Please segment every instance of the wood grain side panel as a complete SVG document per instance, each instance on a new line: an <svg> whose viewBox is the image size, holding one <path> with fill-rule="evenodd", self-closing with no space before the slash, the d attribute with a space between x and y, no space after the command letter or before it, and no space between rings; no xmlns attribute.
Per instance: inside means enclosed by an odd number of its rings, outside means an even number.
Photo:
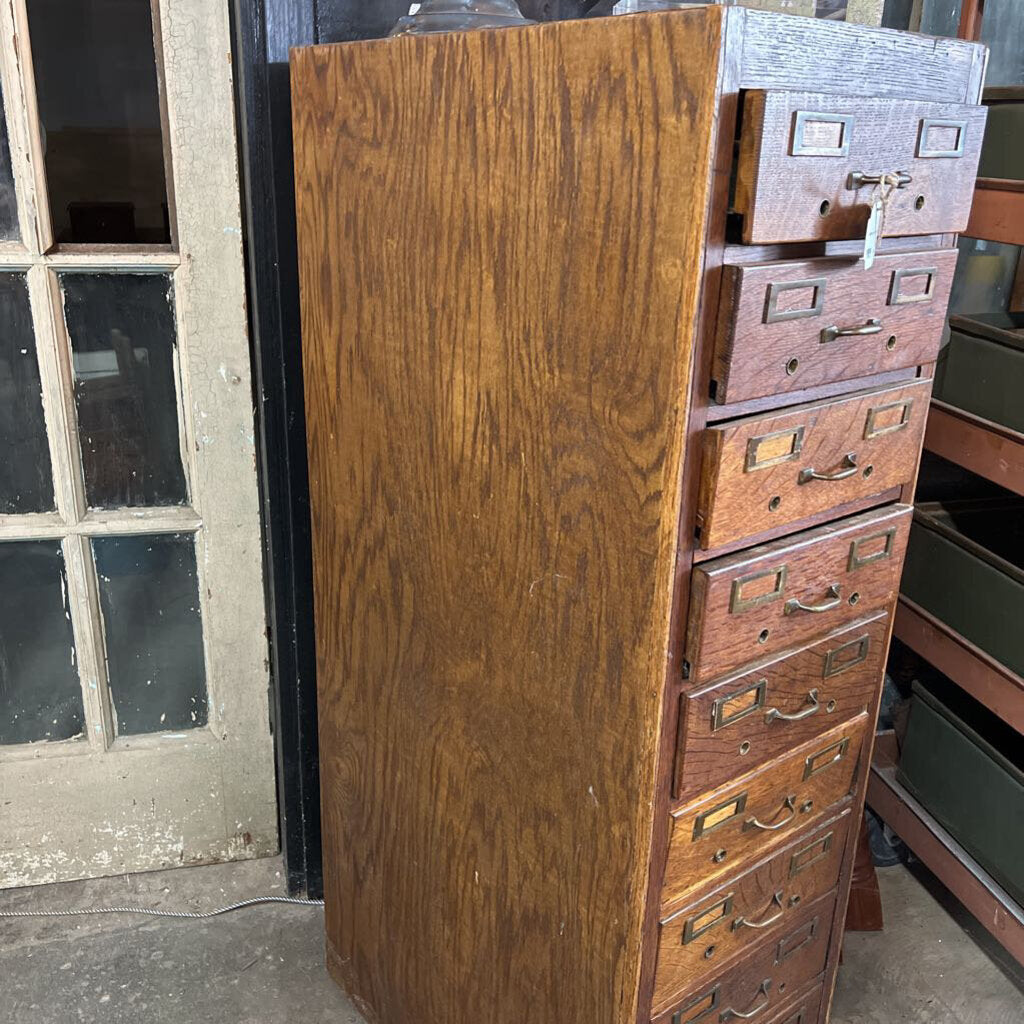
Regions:
<svg viewBox="0 0 1024 1024"><path fill-rule="evenodd" d="M749 417L708 427L708 433L719 437L704 450L716 460L702 466L702 490L699 505L702 548L711 549L739 541L770 528L794 525L833 508L903 486L915 477L927 415L931 380L916 380L911 383L798 406L776 413Z"/></svg>
<svg viewBox="0 0 1024 1024"><path fill-rule="evenodd" d="M879 256L867 272L858 258L831 257L726 267L715 354L715 401L721 403L737 403L892 371L934 361L942 335L957 256L956 248ZM848 329L868 324L877 319L877 332L863 336L841 336L823 343L822 331L829 327Z"/></svg>
<svg viewBox="0 0 1024 1024"><path fill-rule="evenodd" d="M694 596L687 640L690 685L706 682L758 659L806 643L873 610L888 607L897 594L911 518L910 506L892 505L702 564L693 573ZM786 612L786 602L795 599L809 605L823 603L831 584L839 587L841 601L827 612L815 613L798 610ZM770 589L761 587L762 580L775 580Z"/></svg>
<svg viewBox="0 0 1024 1024"><path fill-rule="evenodd" d="M714 9L314 48L293 54L294 119L314 545L328 938L335 977L383 1024L522 1024L523 1020L632 1024L637 1011L638 977L678 519L689 361L708 188L709 144L722 12Z"/></svg>

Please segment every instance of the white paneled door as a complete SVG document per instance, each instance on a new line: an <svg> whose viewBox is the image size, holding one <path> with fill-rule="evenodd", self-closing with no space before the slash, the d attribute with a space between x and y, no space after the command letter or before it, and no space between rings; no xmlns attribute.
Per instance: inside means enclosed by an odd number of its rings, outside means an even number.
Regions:
<svg viewBox="0 0 1024 1024"><path fill-rule="evenodd" d="M266 854L277 848L273 761L268 712L268 671L227 2L206 0L0 0L0 452L0 888Z"/></svg>

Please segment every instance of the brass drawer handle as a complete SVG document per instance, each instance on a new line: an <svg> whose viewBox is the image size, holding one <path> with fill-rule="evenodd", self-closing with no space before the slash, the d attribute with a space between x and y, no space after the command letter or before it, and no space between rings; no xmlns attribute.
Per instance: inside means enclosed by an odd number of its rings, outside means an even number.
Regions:
<svg viewBox="0 0 1024 1024"><path fill-rule="evenodd" d="M879 185L883 183L883 179L887 179L886 184L891 183L895 175L895 187L901 189L912 183L913 179L909 173L903 171L887 174L869 174L855 170L849 174L846 186L848 190L856 190L866 185Z"/></svg>
<svg viewBox="0 0 1024 1024"><path fill-rule="evenodd" d="M833 473L823 473L816 471L813 467L802 469L798 475L797 483L801 485L815 480L822 481L837 481L846 479L856 474L858 455L852 452L845 455L841 463L845 468Z"/></svg>
<svg viewBox="0 0 1024 1024"><path fill-rule="evenodd" d="M756 995L765 997L763 1002L751 1010L746 1012L742 1012L729 1008L723 1010L719 1018L722 1023L733 1018L746 1019L751 1019L757 1016L769 1006L770 1002L769 990L771 985L771 979L765 979L761 984Z"/></svg>
<svg viewBox="0 0 1024 1024"><path fill-rule="evenodd" d="M736 919L732 925L732 929L735 931L743 927L748 927L754 929L763 929L773 924L779 920L784 916L783 899L783 890L775 892L769 905L769 910L773 907L779 907L778 911L770 916L756 922L748 920L741 916Z"/></svg>
<svg viewBox="0 0 1024 1024"><path fill-rule="evenodd" d="M765 721L770 722L777 719L782 721L791 722L801 721L812 716L817 713L821 706L818 697L818 689L811 689L807 695L806 702L809 706L798 712L792 713L785 713L774 707L767 709L765 716Z"/></svg>
<svg viewBox="0 0 1024 1024"><path fill-rule="evenodd" d="M855 326L841 327L833 325L825 328L820 332L820 343L830 343L840 337L864 336L877 334L882 331L882 319L872 317L866 320L864 324Z"/></svg>
<svg viewBox="0 0 1024 1024"><path fill-rule="evenodd" d="M752 829L756 829L764 831L776 831L786 826L796 816L795 796L791 795L786 797L783 803L783 807L789 811L788 815L777 823L770 825L762 823L754 816L746 820L745 826Z"/></svg>
<svg viewBox="0 0 1024 1024"><path fill-rule="evenodd" d="M808 605L795 598L787 601L784 607L784 613L788 615L798 611L813 613L823 613L834 609L841 604L841 588L839 583L833 583L827 591L830 600L818 605Z"/></svg>

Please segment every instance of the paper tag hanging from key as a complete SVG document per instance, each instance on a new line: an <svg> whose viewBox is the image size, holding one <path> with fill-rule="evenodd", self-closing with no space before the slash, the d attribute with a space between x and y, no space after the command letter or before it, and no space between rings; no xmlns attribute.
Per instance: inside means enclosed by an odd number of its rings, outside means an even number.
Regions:
<svg viewBox="0 0 1024 1024"><path fill-rule="evenodd" d="M864 269L869 270L873 264L883 225L884 202L881 196L876 194L873 198L871 205L871 210L867 224L864 242L863 257Z"/></svg>

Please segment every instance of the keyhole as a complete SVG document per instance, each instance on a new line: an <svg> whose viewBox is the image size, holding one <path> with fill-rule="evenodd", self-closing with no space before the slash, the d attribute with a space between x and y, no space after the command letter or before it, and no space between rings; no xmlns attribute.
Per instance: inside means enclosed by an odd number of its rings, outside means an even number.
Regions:
<svg viewBox="0 0 1024 1024"><path fill-rule="evenodd" d="M823 200L820 205L819 210L820 216L824 217L828 215L831 209L831 203L827 200Z"/></svg>
<svg viewBox="0 0 1024 1024"><path fill-rule="evenodd" d="M915 200L914 205L915 210L920 211L925 205L925 199L924 195L918 195Z"/></svg>

